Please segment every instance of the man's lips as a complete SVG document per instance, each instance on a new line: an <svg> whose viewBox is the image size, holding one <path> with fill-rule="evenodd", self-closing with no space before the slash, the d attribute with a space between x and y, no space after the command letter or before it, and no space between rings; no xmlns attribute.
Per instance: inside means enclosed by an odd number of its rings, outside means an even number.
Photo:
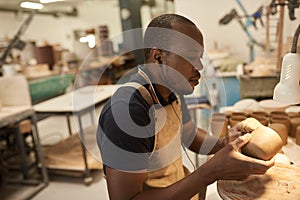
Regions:
<svg viewBox="0 0 300 200"><path fill-rule="evenodd" d="M199 84L199 80L197 79L190 79L189 82L190 84L195 86Z"/></svg>
<svg viewBox="0 0 300 200"><path fill-rule="evenodd" d="M200 74L199 75L193 76L189 79L190 84L194 85L198 85L199 84Z"/></svg>

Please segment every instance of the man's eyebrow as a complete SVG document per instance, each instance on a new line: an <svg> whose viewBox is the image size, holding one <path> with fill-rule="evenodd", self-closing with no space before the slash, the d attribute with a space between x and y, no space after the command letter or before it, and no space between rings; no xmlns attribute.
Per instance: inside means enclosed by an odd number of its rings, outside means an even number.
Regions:
<svg viewBox="0 0 300 200"><path fill-rule="evenodd" d="M202 51L196 50L188 50L184 52L187 53L194 53L198 54ZM202 52L201 54L203 54Z"/></svg>
<svg viewBox="0 0 300 200"><path fill-rule="evenodd" d="M200 51L192 50L193 51L188 51L184 52L184 55L191 54L195 55L196 53L196 55L201 57L202 58L204 54L204 51Z"/></svg>

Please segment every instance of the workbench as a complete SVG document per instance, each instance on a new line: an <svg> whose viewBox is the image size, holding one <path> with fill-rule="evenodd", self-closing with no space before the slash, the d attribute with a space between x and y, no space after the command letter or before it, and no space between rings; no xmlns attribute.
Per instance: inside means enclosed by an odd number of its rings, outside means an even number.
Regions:
<svg viewBox="0 0 300 200"><path fill-rule="evenodd" d="M279 76L269 76L265 77L241 77L239 81L240 83L240 98L243 99L248 98L252 98L258 100L266 99L274 97L273 96L273 92L276 85L279 81Z"/></svg>
<svg viewBox="0 0 300 200"><path fill-rule="evenodd" d="M50 76L37 78L38 79L29 80L28 82L30 94L32 102L32 104L35 104L40 102L54 97L59 95L64 94L67 88L72 82L74 78L74 74L55 74Z"/></svg>
<svg viewBox="0 0 300 200"><path fill-rule="evenodd" d="M31 106L3 106L0 111L0 129L13 131L14 136L16 139L17 150L19 159L20 169L22 173L22 179L12 179L10 178L6 181L9 183L19 184L34 185L33 189L28 194L28 196L21 198L29 199L48 185L48 176L44 161L43 153L41 148L36 125L36 116ZM28 161L23 135L20 132L18 125L21 121L26 119L30 119L32 126L32 137L37 160L36 163L36 168L38 168L41 174L41 180L31 177L28 170L30 165Z"/></svg>
<svg viewBox="0 0 300 200"><path fill-rule="evenodd" d="M66 140L64 140L57 144L51 147L46 151L53 153L57 156L58 161L54 167L53 162L46 163L48 169L59 170L59 174L63 172L63 169L67 173L71 171L79 171L83 172L84 183L88 185L94 180L90 175L90 167L88 161L87 151L89 144L85 143L88 141L96 141L95 114L95 107L106 102L107 99L111 97L111 96L118 87L118 85L95 85L93 86L86 86L65 94L34 105L34 111L39 115L61 115L66 116L67 120L70 137ZM72 162L67 166L65 162L59 162L59 160L64 160L68 159L63 152L58 153L55 149L61 147L65 147L68 141L74 146L75 143L81 145L82 154L78 154L77 157L82 156L82 166L79 168L72 168L73 164ZM92 124L94 124L94 128L92 127L84 128L82 122L82 116L89 113L90 113ZM77 143L72 132L70 122L70 117L73 116L77 123L78 130L77 139ZM70 152L71 150L67 148L59 148L63 151ZM96 142L92 146L97 149ZM59 155L63 156L60 159ZM101 164L98 159L98 164ZM56 156L52 156L53 159Z"/></svg>

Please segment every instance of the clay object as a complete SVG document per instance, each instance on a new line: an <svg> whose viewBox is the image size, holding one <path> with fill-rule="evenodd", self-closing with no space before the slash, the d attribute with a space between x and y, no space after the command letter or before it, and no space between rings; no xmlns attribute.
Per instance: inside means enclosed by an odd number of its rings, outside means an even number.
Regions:
<svg viewBox="0 0 300 200"><path fill-rule="evenodd" d="M219 137L223 137L226 136L228 128L228 119L224 117L213 117L211 123L211 127L212 135Z"/></svg>
<svg viewBox="0 0 300 200"><path fill-rule="evenodd" d="M233 127L240 122L241 122L247 118L243 116L233 116L235 117L231 116L229 121L230 127Z"/></svg>
<svg viewBox="0 0 300 200"><path fill-rule="evenodd" d="M285 125L280 123L273 123L268 126L275 131L281 138L284 146L285 145L287 144L288 135L288 131Z"/></svg>
<svg viewBox="0 0 300 200"><path fill-rule="evenodd" d="M290 119L286 116L272 116L270 119L270 123L281 123L285 125L286 125L288 132L290 129Z"/></svg>
<svg viewBox="0 0 300 200"><path fill-rule="evenodd" d="M226 117L229 118L230 118L232 113L234 112L230 110L226 110L225 113Z"/></svg>
<svg viewBox="0 0 300 200"><path fill-rule="evenodd" d="M287 113L290 119L291 119L295 117L300 117L300 113L298 112L289 112Z"/></svg>
<svg viewBox="0 0 300 200"><path fill-rule="evenodd" d="M268 114L266 112L260 111L253 111L255 112L251 112L250 116L257 116L268 117Z"/></svg>
<svg viewBox="0 0 300 200"><path fill-rule="evenodd" d="M288 114L286 112L282 111L273 111L270 113L270 117L277 116L288 116Z"/></svg>
<svg viewBox="0 0 300 200"><path fill-rule="evenodd" d="M267 117L265 117L257 115L252 115L252 118L254 118L258 120L262 125L267 126L268 126L269 122L269 118Z"/></svg>
<svg viewBox="0 0 300 200"><path fill-rule="evenodd" d="M251 132L252 137L248 143L241 149L243 154L264 160L268 160L272 158L274 156L281 150L282 146L282 141L280 137L275 131L268 127L262 126L260 126Z"/></svg>
<svg viewBox="0 0 300 200"><path fill-rule="evenodd" d="M238 126L238 130L239 130L244 133L250 133L254 130L260 126L262 126L262 125L257 119L253 118L248 118L244 120L238 125L236 126Z"/></svg>
<svg viewBox="0 0 300 200"><path fill-rule="evenodd" d="M300 124L300 117L294 117L290 119L290 130L289 134L291 137L295 137L296 135L296 130L297 128Z"/></svg>
<svg viewBox="0 0 300 200"><path fill-rule="evenodd" d="M300 126L298 126L296 130L296 144L299 145L300 145Z"/></svg>
<svg viewBox="0 0 300 200"><path fill-rule="evenodd" d="M300 194L300 167L289 165L275 164L275 166L271 167L265 174L261 175L250 175L247 179L242 181L230 180L218 180L217 185L218 192L222 199L227 200L278 200L299 200Z"/></svg>
<svg viewBox="0 0 300 200"><path fill-rule="evenodd" d="M243 117L247 117L247 114L244 112L232 112L231 115L233 117L237 117L242 116Z"/></svg>
<svg viewBox="0 0 300 200"><path fill-rule="evenodd" d="M225 113L215 112L212 114L212 118L225 118L226 116L226 114Z"/></svg>

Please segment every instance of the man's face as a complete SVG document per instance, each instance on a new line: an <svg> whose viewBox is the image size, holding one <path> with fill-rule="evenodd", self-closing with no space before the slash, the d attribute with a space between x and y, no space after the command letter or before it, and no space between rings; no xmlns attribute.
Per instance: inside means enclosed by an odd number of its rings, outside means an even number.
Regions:
<svg viewBox="0 0 300 200"><path fill-rule="evenodd" d="M170 89L180 94L191 94L193 91L195 86L198 85L200 77L201 77L199 72L203 67L200 60L203 54L203 38L201 32L195 26L182 24L175 24L174 29L188 36L185 38L181 38L177 40L176 39L172 40L172 46L177 50L170 52L166 53L166 57L163 64L170 68L167 76Z"/></svg>

